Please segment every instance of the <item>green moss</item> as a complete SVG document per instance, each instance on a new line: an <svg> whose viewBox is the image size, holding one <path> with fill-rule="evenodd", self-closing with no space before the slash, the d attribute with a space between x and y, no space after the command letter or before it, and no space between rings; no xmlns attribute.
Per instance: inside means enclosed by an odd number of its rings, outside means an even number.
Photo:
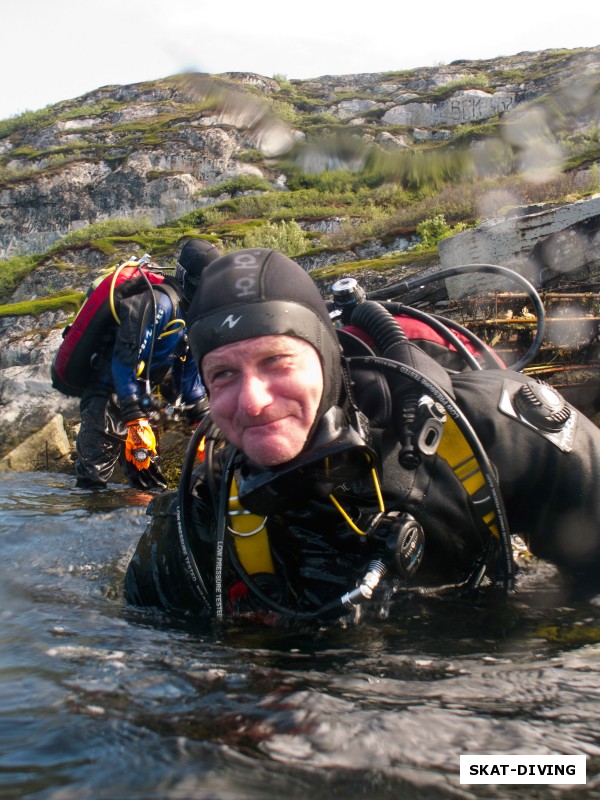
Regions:
<svg viewBox="0 0 600 800"><path fill-rule="evenodd" d="M184 174L181 170L151 170L145 174L146 179L150 181L172 176Z"/></svg>
<svg viewBox="0 0 600 800"><path fill-rule="evenodd" d="M53 294L46 297L34 300L11 304L0 305L0 317L15 316L23 316L27 315L38 316L46 312L60 310L75 312L80 308L85 298L85 293L65 291Z"/></svg>
<svg viewBox="0 0 600 800"><path fill-rule="evenodd" d="M240 175L214 186L203 190L202 194L211 197L216 197L224 193L229 194L233 197L240 193L248 191L269 191L271 188L267 181L257 176L247 175Z"/></svg>
<svg viewBox="0 0 600 800"><path fill-rule="evenodd" d="M431 92L430 96L434 101L439 102L448 99L454 94L459 91L475 89L490 91L490 80L488 76L482 73L481 73L456 80L442 86L437 87Z"/></svg>
<svg viewBox="0 0 600 800"><path fill-rule="evenodd" d="M37 267L42 259L41 255L29 255L25 256L17 256L0 262L0 298L6 297Z"/></svg>
<svg viewBox="0 0 600 800"><path fill-rule="evenodd" d="M264 156L260 151L252 149L242 151L237 154L237 160L242 163L248 163L252 164L264 162Z"/></svg>
<svg viewBox="0 0 600 800"><path fill-rule="evenodd" d="M336 279L341 276L348 274L356 274L363 270L376 271L384 274L401 266L413 265L422 268L427 264L434 262L437 256L437 248L433 248L428 251L424 251L417 254L407 253L397 254L376 259L347 262L343 264L332 265L312 270L310 274L316 280Z"/></svg>

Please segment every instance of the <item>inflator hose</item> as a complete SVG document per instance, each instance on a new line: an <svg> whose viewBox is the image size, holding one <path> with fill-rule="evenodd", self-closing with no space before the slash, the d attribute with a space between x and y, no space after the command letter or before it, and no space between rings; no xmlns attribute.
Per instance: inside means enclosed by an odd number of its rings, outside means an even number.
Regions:
<svg viewBox="0 0 600 800"><path fill-rule="evenodd" d="M490 493L490 497L494 506L500 538L500 543L504 562L505 586L507 590L512 590L514 585L514 567L509 528L499 486L491 464L473 428L463 413L449 396L426 376L408 365L375 356L361 356L351 358L353 364L392 372L413 379L435 400L441 404L454 421L473 451L486 484Z"/></svg>

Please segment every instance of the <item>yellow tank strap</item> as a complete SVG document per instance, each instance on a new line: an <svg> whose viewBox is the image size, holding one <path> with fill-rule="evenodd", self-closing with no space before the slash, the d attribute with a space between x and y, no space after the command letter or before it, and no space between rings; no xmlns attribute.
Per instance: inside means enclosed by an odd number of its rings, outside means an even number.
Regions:
<svg viewBox="0 0 600 800"><path fill-rule="evenodd" d="M472 498L486 486L485 479L477 460L466 438L452 418L447 416L441 440L437 452L450 466L468 494ZM486 510L481 516L482 520L496 539L500 539L498 524L495 511L486 504Z"/></svg>
<svg viewBox="0 0 600 800"><path fill-rule="evenodd" d="M254 514L243 507L239 501L237 484L234 477L230 487L229 504L228 508L229 518L229 530L233 535L233 539L238 558L245 571L250 575L260 573L275 573L275 567L272 559L266 525L267 518Z"/></svg>

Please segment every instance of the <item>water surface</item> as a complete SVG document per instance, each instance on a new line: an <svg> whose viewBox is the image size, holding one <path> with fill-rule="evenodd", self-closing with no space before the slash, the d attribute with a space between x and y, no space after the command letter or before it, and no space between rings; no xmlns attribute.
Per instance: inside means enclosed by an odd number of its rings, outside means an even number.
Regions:
<svg viewBox="0 0 600 800"><path fill-rule="evenodd" d="M274 629L250 623L220 628L172 625L157 615L127 608L122 601L123 572L146 522L146 496L116 485L105 492L80 491L66 475L4 473L0 479L0 797L52 800L92 800L197 798L208 800L371 798L378 800L453 798L600 798L600 599L568 603L551 568L526 560L515 597L492 595L473 601L432 598L398 602L389 619L374 618L349 628ZM586 754L588 786L459 785L460 753Z"/></svg>

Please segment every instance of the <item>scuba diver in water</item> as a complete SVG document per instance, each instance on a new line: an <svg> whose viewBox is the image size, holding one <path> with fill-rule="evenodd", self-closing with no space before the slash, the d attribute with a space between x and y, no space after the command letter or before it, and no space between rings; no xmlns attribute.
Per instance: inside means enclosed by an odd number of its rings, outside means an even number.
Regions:
<svg viewBox="0 0 600 800"><path fill-rule="evenodd" d="M203 268L221 255L215 245L204 240L191 239L182 247L174 278L166 277L156 285L143 280L133 271L140 285L139 291L122 298L118 305L119 325L110 317L108 330L89 344L95 349L93 357L96 367L81 394L80 407L81 426L76 441L76 485L80 488L105 488L118 461L130 486L145 490L164 490L168 485L158 463L156 434L151 422L153 406L151 393L158 388L174 401L179 397L184 405L184 417L189 424L198 424L208 411L208 401L193 358L186 358L187 342L185 322L182 318L188 308Z"/></svg>
<svg viewBox="0 0 600 800"><path fill-rule="evenodd" d="M152 517L128 566L124 595L131 604L162 609L176 616L225 619L241 615L320 620L356 618L371 598L385 608L400 591L469 590L488 582L514 588L511 532L522 536L532 553L556 564L570 580L598 582L600 562L600 431L551 388L503 365L483 349L462 372L447 368L407 337L395 313L373 299L356 303L344 330L334 327L329 309L309 274L277 250L247 249L225 255L205 269L188 315L190 346L210 398L210 414L191 438L178 491L155 497L148 510Z"/></svg>

